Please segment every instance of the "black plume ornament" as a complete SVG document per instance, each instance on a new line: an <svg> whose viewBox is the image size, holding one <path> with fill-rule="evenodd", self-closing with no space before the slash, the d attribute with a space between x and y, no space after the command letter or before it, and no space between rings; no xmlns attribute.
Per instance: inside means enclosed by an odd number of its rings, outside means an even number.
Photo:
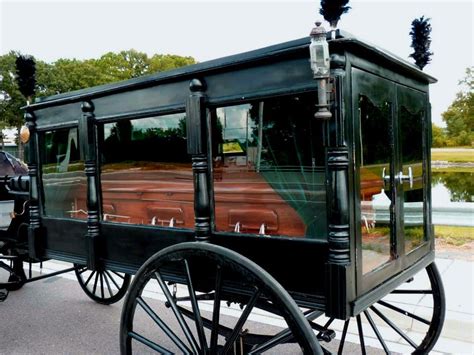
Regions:
<svg viewBox="0 0 474 355"><path fill-rule="evenodd" d="M20 91L25 97L28 102L35 93L36 80L35 75L36 70L34 58L31 56L23 55L19 55L16 60L16 65L17 81Z"/></svg>
<svg viewBox="0 0 474 355"><path fill-rule="evenodd" d="M347 4L349 3L349 0L321 0L321 6L320 13L324 18L325 20L329 22L332 28L336 28L338 22L342 14L347 13L350 8Z"/></svg>
<svg viewBox="0 0 474 355"><path fill-rule="evenodd" d="M418 19L413 20L411 29L410 34L412 38L412 42L411 46L415 51L409 56L415 59L415 64L422 70L431 60L430 56L431 57L434 53L429 51L431 42L430 34L432 29L429 18L425 19L423 16Z"/></svg>

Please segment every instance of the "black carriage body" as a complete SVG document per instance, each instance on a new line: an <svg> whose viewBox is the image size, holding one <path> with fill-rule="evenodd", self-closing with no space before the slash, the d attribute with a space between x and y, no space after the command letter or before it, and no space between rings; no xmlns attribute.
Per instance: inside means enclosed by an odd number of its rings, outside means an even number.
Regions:
<svg viewBox="0 0 474 355"><path fill-rule="evenodd" d="M258 124L250 125L251 113L271 107L278 113L287 110L278 100L313 102L317 104L317 87L309 63L309 37L242 54L123 82L45 98L27 108L27 123L30 129L30 187L31 213L29 233L29 253L34 258L51 258L84 264L92 268L102 265L112 270L133 273L152 255L165 247L185 241L204 240L232 249L251 259L268 271L290 292L300 306L308 305L324 310L328 315L343 318L356 314L434 260L429 180L430 112L427 86L435 80L398 58L347 35L339 33L336 40L329 41L331 57L330 99L333 118L326 122L312 122L319 136L306 137L322 147L320 159L301 174L312 174L315 202L311 206L319 211L319 219L299 237L271 233L272 223L279 223L280 231L286 214L252 209L252 202L247 201L243 209L227 210L222 223L216 212L216 201L225 201L218 189L216 154L221 154L222 161L249 166L250 151L268 154L268 148L245 146L237 140L227 140L216 147L215 118L222 112L221 126L232 119L230 108L246 105L246 134L258 135ZM189 197L181 206L168 205L155 207L147 223L123 223L122 216L109 201L112 189L104 189L106 168L103 163L106 138L118 131L118 125L127 126L134 120L181 114L185 123L182 131L189 167L180 177L194 186L193 190L167 192L168 196L181 193ZM50 200L55 198L47 188L63 184L82 186L82 202L51 208ZM241 220L254 213L265 220L263 232L252 229L252 220L241 224L249 229L240 231ZM141 153L174 156L175 152L167 146L152 146ZM58 142L56 132L62 132L68 161L57 151L48 150ZM402 168L414 160L414 188L403 187L410 178ZM363 264L375 253L387 256L386 260L364 269ZM409 221L412 217L420 235L416 244L405 243L405 235L416 234ZM122 199L145 198L146 192L127 190ZM369 241L374 236L386 241L379 253ZM76 149L79 162L73 169L69 161L72 149ZM194 213L193 226L186 226L183 215ZM418 149L412 158L406 151L413 144ZM383 148L380 141L371 141L372 137L387 137ZM256 171L269 176L278 169L267 166L265 173ZM228 220L231 230L215 227ZM124 193L124 185L114 185L116 193ZM160 213L175 213L175 217L158 217ZM120 144L107 149L121 153ZM407 213L410 208L417 210L415 218ZM56 162L54 171L47 170ZM289 191L282 199L290 199ZM69 164L69 170L60 167ZM75 128L78 136L71 135Z"/></svg>

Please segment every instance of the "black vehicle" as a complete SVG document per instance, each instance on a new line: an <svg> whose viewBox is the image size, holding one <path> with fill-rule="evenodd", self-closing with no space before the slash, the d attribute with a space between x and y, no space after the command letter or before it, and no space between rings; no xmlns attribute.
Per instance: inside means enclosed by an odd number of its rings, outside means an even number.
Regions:
<svg viewBox="0 0 474 355"><path fill-rule="evenodd" d="M63 260L71 263L85 292L99 303L113 303L126 294L121 323L120 345L124 355L147 347L161 353L236 353L287 352L291 343L296 343L307 353L322 353L336 335L333 325L342 320L338 351L343 351L350 321L355 321L363 353L367 331L373 333L386 353L391 350L380 329L381 322L403 338L415 353L429 353L441 333L445 309L443 287L434 260L434 238L431 218L430 163L431 126L428 87L435 79L395 56L341 31L328 36L328 63L312 64L327 66L328 74L318 73L310 65L310 37L154 75L41 99L26 108L26 123L30 132L29 177L6 179L6 186L28 201L28 214L13 219L17 228L2 235L4 257L12 262L10 287L31 281L17 270L23 261ZM255 308L272 314L288 327L265 333L247 319ZM423 296L430 311L422 316L402 307L406 298ZM160 289L166 301L159 311L141 296L151 288ZM411 339L403 322L415 323L423 336ZM171 312L177 324L164 324L161 312ZM222 316L232 311L239 312L236 318ZM425 284L417 284L418 278L425 278Z"/></svg>

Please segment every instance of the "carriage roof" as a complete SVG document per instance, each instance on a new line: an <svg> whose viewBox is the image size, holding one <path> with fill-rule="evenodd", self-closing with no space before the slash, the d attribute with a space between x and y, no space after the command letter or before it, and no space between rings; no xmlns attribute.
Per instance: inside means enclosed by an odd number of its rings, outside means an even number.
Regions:
<svg viewBox="0 0 474 355"><path fill-rule="evenodd" d="M165 83L201 77L214 72L227 71L233 67L247 66L253 63L282 58L296 52L306 51L310 41L310 36L242 53L171 70L113 83L36 99L35 104L31 105L30 109L35 110L47 107L61 105L111 95L118 93L157 85ZM436 79L420 70L413 64L379 47L357 38L351 34L344 31L338 30L336 39L329 41L331 51L349 51L357 55L370 60L381 66L385 66L425 84L435 83ZM330 39L330 32L327 37Z"/></svg>

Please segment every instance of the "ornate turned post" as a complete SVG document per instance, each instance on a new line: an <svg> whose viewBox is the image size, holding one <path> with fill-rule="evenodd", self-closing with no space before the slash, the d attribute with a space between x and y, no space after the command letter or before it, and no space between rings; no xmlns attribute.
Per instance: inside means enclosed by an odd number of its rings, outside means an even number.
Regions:
<svg viewBox="0 0 474 355"><path fill-rule="evenodd" d="M36 129L36 118L34 114L27 109L24 117L26 122L26 125L30 134L29 143L28 173L30 181L29 186L29 212L30 216L28 232L28 242L29 256L33 259L38 259L39 257L38 253L40 245L42 241L42 230L40 214L40 206L39 181L40 181L38 165L38 137Z"/></svg>
<svg viewBox="0 0 474 355"><path fill-rule="evenodd" d="M350 247L349 242L350 236L349 213L349 200L348 179L349 155L347 147L338 147L336 148L328 148L327 153L328 161L327 163L330 183L329 188L329 225L328 232L329 253L328 260L330 264L347 265L350 263Z"/></svg>
<svg viewBox="0 0 474 355"><path fill-rule="evenodd" d="M84 162L84 166L87 183L87 210L88 214L87 221L86 247L87 255L87 267L93 271L97 268L97 252L98 241L100 234L100 207L98 190L99 186L98 177L97 157L96 153L97 141L95 126L94 104L89 101L84 101L81 106L82 114L79 124L79 128L81 152Z"/></svg>
<svg viewBox="0 0 474 355"><path fill-rule="evenodd" d="M197 241L204 241L208 240L211 232L210 219L210 201L208 173L207 134L206 114L205 101L206 101L204 84L199 79L193 79L190 83L190 94L186 103L187 149L192 158L192 164L195 196L194 199L195 223L195 237Z"/></svg>
<svg viewBox="0 0 474 355"><path fill-rule="evenodd" d="M330 129L333 133L326 150L327 162L327 197L328 219L328 261L326 267L326 315L343 319L350 315L349 302L354 297L353 283L354 275L351 263L350 235L351 231L350 225L351 215L349 179L350 153L346 128L344 95L345 89L345 75L346 59L344 55L331 53L332 102L333 120L329 121Z"/></svg>
<svg viewBox="0 0 474 355"><path fill-rule="evenodd" d="M345 73L344 69L346 64L345 56L334 53L331 56L331 72L333 79L334 93L333 91L334 113L334 129L336 135L332 144L327 150L327 162L329 183L328 192L329 199L328 203L329 237L328 235L329 248L329 262L335 264L342 265L346 265L350 264L350 246L349 241L350 237L349 196L349 181L348 177L349 163L349 150L346 144L343 109L343 81Z"/></svg>

